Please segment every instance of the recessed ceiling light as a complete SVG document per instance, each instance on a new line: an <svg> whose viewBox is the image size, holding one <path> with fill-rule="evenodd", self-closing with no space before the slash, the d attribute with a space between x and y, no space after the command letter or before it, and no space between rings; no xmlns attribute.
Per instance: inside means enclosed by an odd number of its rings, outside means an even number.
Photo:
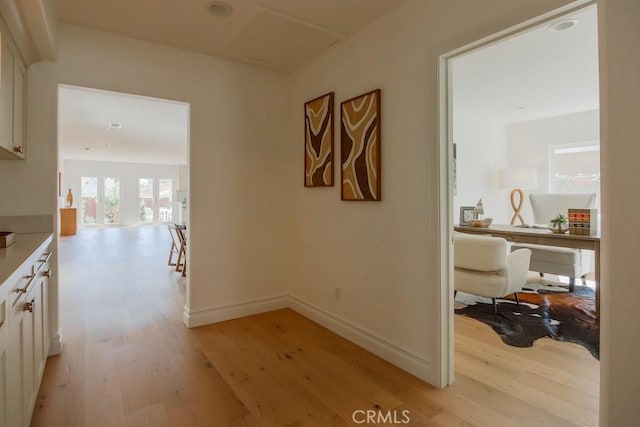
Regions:
<svg viewBox="0 0 640 427"><path fill-rule="evenodd" d="M220 17L226 17L230 16L233 12L233 7L228 3L220 1L214 1L208 4L208 12L215 16Z"/></svg>
<svg viewBox="0 0 640 427"><path fill-rule="evenodd" d="M120 123L110 122L107 127L108 127L108 130L118 130L122 128L122 126Z"/></svg>
<svg viewBox="0 0 640 427"><path fill-rule="evenodd" d="M579 21L575 19L566 19L554 23L552 24L548 27L549 31L554 32L558 32L567 30L577 25Z"/></svg>

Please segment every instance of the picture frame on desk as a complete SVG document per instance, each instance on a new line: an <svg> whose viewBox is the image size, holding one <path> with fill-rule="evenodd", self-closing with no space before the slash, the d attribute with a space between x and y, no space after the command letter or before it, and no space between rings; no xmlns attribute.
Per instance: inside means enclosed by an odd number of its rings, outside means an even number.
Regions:
<svg viewBox="0 0 640 427"><path fill-rule="evenodd" d="M459 225L462 226L468 226L469 224L469 220L474 219L474 216L473 211L475 207L476 206L461 206L460 209Z"/></svg>

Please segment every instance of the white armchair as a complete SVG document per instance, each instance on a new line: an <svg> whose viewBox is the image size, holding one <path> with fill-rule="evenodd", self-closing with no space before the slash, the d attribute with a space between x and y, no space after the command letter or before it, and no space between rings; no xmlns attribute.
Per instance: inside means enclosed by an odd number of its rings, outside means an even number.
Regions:
<svg viewBox="0 0 640 427"><path fill-rule="evenodd" d="M513 251L525 248L532 250L530 266L530 270L539 272L542 277L544 273L560 275L569 277L569 290L574 291L576 277L582 277L590 271L593 255L590 251L542 245L526 244L517 243L512 246ZM595 206L596 193L576 194L564 194L532 193L529 197L533 214L533 222L537 224L546 224L551 226L550 220L560 214L567 215L569 208L580 208L589 209Z"/></svg>
<svg viewBox="0 0 640 427"><path fill-rule="evenodd" d="M518 293L526 282L531 250L523 249L509 253L507 241L503 238L482 236L475 236L457 233L454 236L454 286L455 292L460 291L493 299L494 313L497 313L496 298L502 298L513 293L519 305Z"/></svg>

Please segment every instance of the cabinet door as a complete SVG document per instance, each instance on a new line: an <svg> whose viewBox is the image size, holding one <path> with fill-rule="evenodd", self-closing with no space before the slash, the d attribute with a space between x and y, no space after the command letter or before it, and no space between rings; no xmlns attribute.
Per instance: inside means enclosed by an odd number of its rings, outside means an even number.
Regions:
<svg viewBox="0 0 640 427"><path fill-rule="evenodd" d="M9 343L7 302L8 298L0 291L0 426L9 426L9 409L10 405L9 400L9 351Z"/></svg>
<svg viewBox="0 0 640 427"><path fill-rule="evenodd" d="M13 132L12 139L14 147L21 147L22 151L20 153L23 157L26 156L25 140L25 118L26 96L26 69L19 57L14 57L13 108Z"/></svg>
<svg viewBox="0 0 640 427"><path fill-rule="evenodd" d="M32 324L33 356L33 383L32 388L34 393L37 395L37 391L40 381L40 375L44 369L44 363L46 359L44 356L44 347L43 338L44 334L43 325L43 297L42 293L46 282L42 276L38 278L34 287L33 292L31 297L33 302ZM35 399L37 396L29 396L30 400Z"/></svg>
<svg viewBox="0 0 640 427"><path fill-rule="evenodd" d="M50 266L46 265L43 272L42 289L42 301L39 306L42 311L41 315L42 319L42 334L43 356L42 367L40 373L42 375L49 353L51 339L49 305L49 276L51 272Z"/></svg>
<svg viewBox="0 0 640 427"><path fill-rule="evenodd" d="M10 152L14 153L13 138L14 116L13 112L14 104L14 76L16 64L14 52L10 45L8 34L4 33L1 40L2 48L0 66L1 64L0 83L0 145Z"/></svg>
<svg viewBox="0 0 640 427"><path fill-rule="evenodd" d="M0 150L0 158L21 159L26 159L25 137L26 113L26 67L8 31L4 30L6 26L0 17L1 47L0 74L0 146L5 150Z"/></svg>
<svg viewBox="0 0 640 427"><path fill-rule="evenodd" d="M9 388L8 365L8 347L7 338L0 336L0 425L7 426L11 425L9 422Z"/></svg>
<svg viewBox="0 0 640 427"><path fill-rule="evenodd" d="M10 328L10 356L9 361L12 371L13 378L9 380L11 384L11 421L9 425L23 427L27 426L31 415L34 378L33 313L27 310L24 304L34 301L32 291L26 299L22 299L13 307Z"/></svg>
<svg viewBox="0 0 640 427"><path fill-rule="evenodd" d="M39 276L33 296L34 301L33 308L33 337L34 359L34 394L33 399L36 399L40 384L47 360L50 341L49 326L48 293L48 279L50 271L47 263L39 272Z"/></svg>

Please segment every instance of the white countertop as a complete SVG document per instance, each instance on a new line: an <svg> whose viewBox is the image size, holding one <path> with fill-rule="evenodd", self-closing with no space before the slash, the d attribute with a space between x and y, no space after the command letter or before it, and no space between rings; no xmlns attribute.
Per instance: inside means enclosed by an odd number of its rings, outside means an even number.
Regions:
<svg viewBox="0 0 640 427"><path fill-rule="evenodd" d="M30 233L26 234L16 234L16 242L7 248L0 248L0 287L4 284L15 271L19 269L40 246L53 236L51 233Z"/></svg>

